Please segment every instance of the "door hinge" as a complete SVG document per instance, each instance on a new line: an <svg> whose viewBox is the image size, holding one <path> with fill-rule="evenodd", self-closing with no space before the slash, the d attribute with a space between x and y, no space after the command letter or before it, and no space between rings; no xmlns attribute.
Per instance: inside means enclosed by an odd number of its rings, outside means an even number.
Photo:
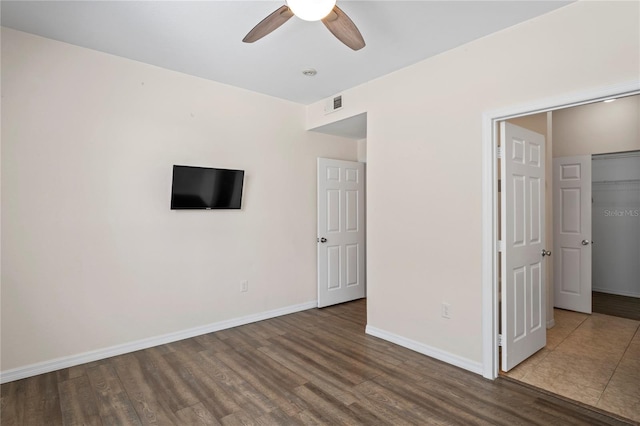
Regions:
<svg viewBox="0 0 640 426"><path fill-rule="evenodd" d="M500 145L498 148L497 146L496 152L497 158L502 158L503 156L503 149Z"/></svg>
<svg viewBox="0 0 640 426"><path fill-rule="evenodd" d="M503 346L503 338L502 334L498 334L498 346L501 347Z"/></svg>
<svg viewBox="0 0 640 426"><path fill-rule="evenodd" d="M498 242L497 240L497 248L498 252L503 252L505 248L504 242L503 240L499 240Z"/></svg>

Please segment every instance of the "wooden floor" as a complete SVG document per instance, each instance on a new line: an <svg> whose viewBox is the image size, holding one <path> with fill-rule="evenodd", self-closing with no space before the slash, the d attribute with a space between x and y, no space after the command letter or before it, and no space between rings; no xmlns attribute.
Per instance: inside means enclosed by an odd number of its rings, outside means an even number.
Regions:
<svg viewBox="0 0 640 426"><path fill-rule="evenodd" d="M592 311L598 313L636 320L640 320L640 298L615 295L606 293L597 292L593 291L592 294Z"/></svg>
<svg viewBox="0 0 640 426"><path fill-rule="evenodd" d="M148 424L171 425L252 425L324 424L329 425L471 425L619 425L628 423L502 378L492 381L365 334L366 302L362 300L320 310L314 309L223 331L5 384L1 388L1 425L131 425Z"/></svg>

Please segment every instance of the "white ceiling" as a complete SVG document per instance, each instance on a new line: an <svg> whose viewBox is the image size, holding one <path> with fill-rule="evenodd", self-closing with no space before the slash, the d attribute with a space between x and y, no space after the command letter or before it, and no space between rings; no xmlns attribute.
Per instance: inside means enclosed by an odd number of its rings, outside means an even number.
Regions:
<svg viewBox="0 0 640 426"><path fill-rule="evenodd" d="M483 1L338 1L339 6L348 14L360 30L367 44L362 50L354 52L342 44L319 22L307 22L294 17L271 34L253 44L245 44L240 41L252 27L285 2L281 1L37 1L3 1L1 5L1 21L4 26L127 58L304 104L310 104L460 45L566 5L570 1ZM316 68L316 77L306 77L300 72L306 68Z"/></svg>

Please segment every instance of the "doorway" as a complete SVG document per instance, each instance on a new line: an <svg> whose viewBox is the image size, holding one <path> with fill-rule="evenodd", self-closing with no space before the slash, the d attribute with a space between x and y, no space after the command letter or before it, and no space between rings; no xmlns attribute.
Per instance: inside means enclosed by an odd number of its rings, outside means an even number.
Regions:
<svg viewBox="0 0 640 426"><path fill-rule="evenodd" d="M319 308L366 297L366 173L367 151L367 112L362 113L309 130L350 139L356 144L357 161L348 161L318 158L317 169L317 300Z"/></svg>
<svg viewBox="0 0 640 426"><path fill-rule="evenodd" d="M554 316L556 326L549 331L549 341L545 348L507 374L516 379L587 404L599 407L637 421L640 417L634 402L633 397L640 389L640 374L634 382L628 383L629 372L624 371L625 367L640 355L640 321L629 321L598 314L590 315L555 309L551 309L550 328L554 325ZM640 103L636 95L635 99L625 98L627 102L636 102L635 127L640 126L637 120ZM609 138L601 148L601 152L612 146ZM629 185L629 179L617 180L620 184ZM586 207L591 216L591 199ZM591 165L591 155L587 155L589 170ZM556 225L561 222L556 216L553 220ZM589 289L589 313L591 312L590 299L591 294ZM561 215L562 220L567 220L567 215ZM552 140L554 149L558 141ZM548 306L553 307L553 298ZM555 114L563 110L553 110ZM635 136L635 145L639 136ZM633 211L633 205L628 210ZM613 183L608 179L607 184Z"/></svg>
<svg viewBox="0 0 640 426"><path fill-rule="evenodd" d="M483 117L483 260L483 377L494 379L498 376L499 368L499 352L498 339L500 319L499 306L498 241L498 184L497 177L498 160L496 139L498 122L513 118L606 100L640 93L640 81L634 81L629 83L589 90L581 93L569 95L502 110L485 113Z"/></svg>

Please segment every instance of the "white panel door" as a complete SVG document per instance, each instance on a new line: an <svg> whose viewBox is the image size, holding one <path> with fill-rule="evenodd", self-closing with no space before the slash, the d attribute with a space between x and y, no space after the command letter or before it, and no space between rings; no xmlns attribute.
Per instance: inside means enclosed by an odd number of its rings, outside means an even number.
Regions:
<svg viewBox="0 0 640 426"><path fill-rule="evenodd" d="M586 313L592 313L592 276L591 217L592 213L591 204L591 156L562 157L554 158L553 180L554 184L554 250L556 254L554 265L554 305L559 308Z"/></svg>
<svg viewBox="0 0 640 426"><path fill-rule="evenodd" d="M318 158L318 306L323 307L365 297L365 193L365 170L364 163Z"/></svg>
<svg viewBox="0 0 640 426"><path fill-rule="evenodd" d="M502 293L501 308L502 360L501 367L504 371L508 371L546 345L546 308L545 257L551 254L545 248L545 161L545 138L541 135L505 122L501 122L501 147L503 152L501 164L502 189L501 194L501 236L503 247L501 254Z"/></svg>

